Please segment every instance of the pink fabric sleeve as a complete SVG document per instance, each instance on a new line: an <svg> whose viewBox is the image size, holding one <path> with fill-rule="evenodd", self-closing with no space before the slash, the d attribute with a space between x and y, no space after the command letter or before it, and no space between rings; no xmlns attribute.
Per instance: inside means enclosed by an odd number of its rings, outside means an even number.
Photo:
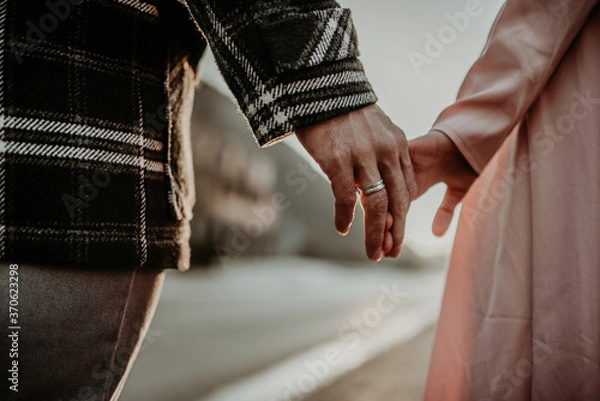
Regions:
<svg viewBox="0 0 600 401"><path fill-rule="evenodd" d="M507 0L492 29L483 53L470 70L461 87L456 103L442 112L432 129L443 132L451 138L475 170L480 173L516 125L521 121L548 81L599 0Z"/></svg>

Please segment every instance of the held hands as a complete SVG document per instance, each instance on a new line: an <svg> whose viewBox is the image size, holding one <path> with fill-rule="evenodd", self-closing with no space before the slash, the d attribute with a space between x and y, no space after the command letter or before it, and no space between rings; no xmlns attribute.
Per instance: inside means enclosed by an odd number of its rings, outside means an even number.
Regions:
<svg viewBox="0 0 600 401"><path fill-rule="evenodd" d="M365 212L365 241L367 256L373 260L380 260L383 256L396 258L400 255L404 234L404 225L410 202L420 196L436 183L443 182L448 185L446 195L434 219L432 228L435 235L441 236L447 231L456 208L474 181L477 175L451 139L441 132L433 131L408 143L403 131L394 125L378 106L372 105L367 107L304 129L298 130L296 134L302 144L330 179L335 199L335 222L338 232L343 235L347 234L353 221L357 195L356 188L364 188L383 180L385 188L371 194L360 196L361 204Z"/></svg>
<svg viewBox="0 0 600 401"><path fill-rule="evenodd" d="M335 198L335 222L338 232L343 235L348 233L353 219L357 196L356 187L365 187L383 180L385 188L371 194L361 196L361 204L365 212L365 241L367 256L373 260L380 260L383 256L396 257L400 256L404 233L405 220L410 201L417 196L417 184L409 154L407 141L403 131L394 125L378 106L372 105L344 115L297 131L297 138L319 165L330 180Z"/></svg>
<svg viewBox="0 0 600 401"><path fill-rule="evenodd" d="M445 234L450 224L456 207L460 202L478 175L472 168L456 146L449 137L439 131L433 131L424 136L413 140L409 143L409 148L417 183L419 196L436 183L443 182L447 184L447 191L444 199L435 216L432 228L434 234L438 236Z"/></svg>

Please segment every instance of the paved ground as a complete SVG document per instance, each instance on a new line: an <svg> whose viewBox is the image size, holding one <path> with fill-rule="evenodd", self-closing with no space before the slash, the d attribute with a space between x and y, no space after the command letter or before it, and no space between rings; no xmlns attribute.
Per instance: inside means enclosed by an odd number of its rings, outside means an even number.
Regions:
<svg viewBox="0 0 600 401"><path fill-rule="evenodd" d="M170 272L153 322L142 351L135 364L120 401L281 401L285 399L287 381L297 383L307 372L306 363L315 363L323 357L322 347L335 347L341 354L342 363L330 367L326 376L317 378L319 388L325 388L382 351L392 359L383 358L374 369L366 365L370 384L352 379L357 373L350 373L348 385L361 387L364 391L397 391L389 387L396 380L405 380L407 390L422 385L420 373L428 358L427 339L419 352L414 346L400 349L394 348L434 322L437 315L443 282L443 269L436 267L408 270L367 264L350 267L346 264L303 258L282 257L233 262L226 269L183 273ZM384 300L385 311L378 312L379 300L394 292L394 287L401 292L401 297ZM367 333L358 337L355 329L350 329L349 323L358 320ZM329 391L338 392L335 384ZM355 398L361 401L375 399ZM406 372L417 375L411 378Z"/></svg>
<svg viewBox="0 0 600 401"><path fill-rule="evenodd" d="M382 355L367 363L362 367L346 375L330 386L308 397L303 401L420 401L423 396L428 364L434 338L434 328L430 327L423 333L409 342L399 345Z"/></svg>

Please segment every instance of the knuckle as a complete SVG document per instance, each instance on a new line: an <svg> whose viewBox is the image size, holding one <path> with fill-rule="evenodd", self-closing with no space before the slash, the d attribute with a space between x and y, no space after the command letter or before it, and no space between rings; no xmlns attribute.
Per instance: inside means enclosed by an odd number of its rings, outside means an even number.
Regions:
<svg viewBox="0 0 600 401"><path fill-rule="evenodd" d="M449 205L441 205L439 209L440 211L445 213L452 214L454 209Z"/></svg>
<svg viewBox="0 0 600 401"><path fill-rule="evenodd" d="M399 202L400 208L403 214L407 212L409 208L410 204L409 200L406 196L402 196Z"/></svg>
<svg viewBox="0 0 600 401"><path fill-rule="evenodd" d="M412 181L408 183L408 190L411 197L411 199L413 199L417 196L418 192L418 186L416 182L414 181Z"/></svg>
<svg viewBox="0 0 600 401"><path fill-rule="evenodd" d="M372 206L372 210L378 215L383 215L387 213L388 209L388 201L387 196L383 195L384 196L379 196L375 199L373 201Z"/></svg>
<svg viewBox="0 0 600 401"><path fill-rule="evenodd" d="M406 141L406 135L405 131L401 128L396 126L397 130L397 135L395 135L399 138L401 138Z"/></svg>
<svg viewBox="0 0 600 401"><path fill-rule="evenodd" d="M385 157L381 158L378 163L380 167L390 172L397 173L397 171L399 167L398 159L391 153L387 154L385 154Z"/></svg>
<svg viewBox="0 0 600 401"><path fill-rule="evenodd" d="M407 212L410 206L410 194L401 194L392 204L392 208L394 212L394 219L403 219Z"/></svg>

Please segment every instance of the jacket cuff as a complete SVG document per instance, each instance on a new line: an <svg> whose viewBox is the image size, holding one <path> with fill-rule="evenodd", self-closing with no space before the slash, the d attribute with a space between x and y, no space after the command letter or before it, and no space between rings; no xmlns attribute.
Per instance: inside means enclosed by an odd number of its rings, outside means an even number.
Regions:
<svg viewBox="0 0 600 401"><path fill-rule="evenodd" d="M479 176L484 169L490 159L484 160L478 152L473 150L459 133L450 126L442 124L437 124L429 131L431 132L435 131L443 134L450 138L473 169Z"/></svg>
<svg viewBox="0 0 600 401"><path fill-rule="evenodd" d="M240 107L246 116L260 146L268 146L281 140L295 131L348 113L377 102L377 98L365 75L363 67L358 58L347 58L347 59L324 63L316 66L289 71L280 75L277 84L267 88L251 100L240 102Z"/></svg>
<svg viewBox="0 0 600 401"><path fill-rule="evenodd" d="M365 75L363 67L358 58L358 40L349 9L336 7L297 13L277 13L260 18L257 29L265 56L265 71L269 71L262 87L254 87L255 92L240 101L241 108L248 120L260 146L267 146L280 140L294 131L347 113L376 102L376 97Z"/></svg>

